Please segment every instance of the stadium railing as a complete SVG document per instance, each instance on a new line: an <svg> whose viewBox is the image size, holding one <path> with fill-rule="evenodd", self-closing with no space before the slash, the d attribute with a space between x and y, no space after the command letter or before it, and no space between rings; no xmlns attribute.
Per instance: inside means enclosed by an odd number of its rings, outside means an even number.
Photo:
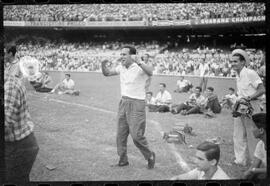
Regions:
<svg viewBox="0 0 270 186"><path fill-rule="evenodd" d="M184 27L188 25L203 25L226 24L236 24L245 23L264 22L265 20L265 16L252 16L248 17L244 17L226 18L204 19L179 20L174 20L152 21L147 21L149 20L143 21L93 21L89 22L81 21L68 21L70 22L64 21L4 21L4 26L7 27L84 27L88 28L87 27L91 28L92 27L137 27L166 26L182 26Z"/></svg>

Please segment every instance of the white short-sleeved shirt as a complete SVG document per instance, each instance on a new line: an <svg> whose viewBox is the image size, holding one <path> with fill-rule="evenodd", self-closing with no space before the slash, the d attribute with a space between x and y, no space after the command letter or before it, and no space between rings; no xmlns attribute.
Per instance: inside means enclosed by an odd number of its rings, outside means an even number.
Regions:
<svg viewBox="0 0 270 186"><path fill-rule="evenodd" d="M198 98L195 93L192 93L189 98L189 100L193 100L194 99L195 100L197 104L204 104L206 102L206 98L202 95L201 94Z"/></svg>
<svg viewBox="0 0 270 186"><path fill-rule="evenodd" d="M207 63L203 63L205 64L200 64L199 69L199 75L202 76L207 76L209 71L209 67Z"/></svg>
<svg viewBox="0 0 270 186"><path fill-rule="evenodd" d="M182 88L186 87L189 83L189 81L185 79L182 81L178 80L177 82L177 86L180 88Z"/></svg>
<svg viewBox="0 0 270 186"><path fill-rule="evenodd" d="M166 102L170 102L172 101L172 97L170 93L166 90L163 92L163 94L160 92L158 92L158 93L155 99L156 99L156 104L159 105L169 105L167 104L163 104Z"/></svg>
<svg viewBox="0 0 270 186"><path fill-rule="evenodd" d="M150 76L149 76L142 70L140 66L139 67L136 63L132 63L128 68L123 67L125 66L120 65L116 67L116 71L119 75L120 73L120 79L121 95L136 99L145 100L146 90L147 90L149 85L150 85L150 81L149 80Z"/></svg>
<svg viewBox="0 0 270 186"><path fill-rule="evenodd" d="M201 171L196 168L185 174L187 176L186 179L189 180L205 180L206 178L204 177L205 173L206 172ZM212 177L211 180L227 180L231 178L220 168L222 167L217 166L217 170Z"/></svg>
<svg viewBox="0 0 270 186"><path fill-rule="evenodd" d="M247 97L253 95L257 90L258 85L263 83L261 79L257 73L253 70L249 69L245 67L241 70L239 77L238 75L236 76L237 86L238 92L237 92L239 97Z"/></svg>
<svg viewBox="0 0 270 186"><path fill-rule="evenodd" d="M69 89L73 89L75 85L74 81L71 79L70 78L67 82L67 79L64 79L63 82L65 88Z"/></svg>
<svg viewBox="0 0 270 186"><path fill-rule="evenodd" d="M155 105L156 101L157 100L153 97L152 96L150 100L146 100L146 104L148 104Z"/></svg>
<svg viewBox="0 0 270 186"><path fill-rule="evenodd" d="M261 139L257 144L256 147L255 151L254 152L254 156L262 161L262 166L265 167L266 167L267 163L266 165L267 162L265 161L267 161L266 156L267 156L264 143Z"/></svg>
<svg viewBox="0 0 270 186"><path fill-rule="evenodd" d="M233 104L236 103L237 99L237 96L234 94L229 94L225 95L225 99L226 98L231 100Z"/></svg>

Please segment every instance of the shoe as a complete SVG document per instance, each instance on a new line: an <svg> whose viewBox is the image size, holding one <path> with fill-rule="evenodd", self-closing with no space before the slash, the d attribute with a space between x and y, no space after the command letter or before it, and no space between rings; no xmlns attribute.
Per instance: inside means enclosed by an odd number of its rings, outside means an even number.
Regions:
<svg viewBox="0 0 270 186"><path fill-rule="evenodd" d="M129 162L120 162L118 163L110 166L113 167L119 167L128 166L129 164Z"/></svg>
<svg viewBox="0 0 270 186"><path fill-rule="evenodd" d="M171 112L173 114L177 114L177 110L176 109L172 109Z"/></svg>
<svg viewBox="0 0 270 186"><path fill-rule="evenodd" d="M181 115L187 115L187 114L186 110L182 110L181 113Z"/></svg>
<svg viewBox="0 0 270 186"><path fill-rule="evenodd" d="M148 159L148 169L153 169L155 164L155 154L156 153L152 152L152 156Z"/></svg>
<svg viewBox="0 0 270 186"><path fill-rule="evenodd" d="M232 163L236 165L244 167L248 166L248 164L246 163L241 163L235 160L232 162Z"/></svg>

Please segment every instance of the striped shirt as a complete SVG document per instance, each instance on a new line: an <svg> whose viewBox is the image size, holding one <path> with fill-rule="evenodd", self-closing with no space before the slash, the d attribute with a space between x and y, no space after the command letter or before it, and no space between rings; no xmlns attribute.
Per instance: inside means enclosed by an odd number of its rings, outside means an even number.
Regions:
<svg viewBox="0 0 270 186"><path fill-rule="evenodd" d="M18 60L15 60L11 63L6 63L5 70L4 68L4 73L7 74L19 77L21 76L21 74Z"/></svg>
<svg viewBox="0 0 270 186"><path fill-rule="evenodd" d="M4 93L5 115L5 141L7 142L11 142L20 140L26 137L33 132L33 128L34 126L29 113L28 107L26 101L26 90L22 83L20 79L16 77L11 75L5 74L5 82L4 87L5 91Z"/></svg>

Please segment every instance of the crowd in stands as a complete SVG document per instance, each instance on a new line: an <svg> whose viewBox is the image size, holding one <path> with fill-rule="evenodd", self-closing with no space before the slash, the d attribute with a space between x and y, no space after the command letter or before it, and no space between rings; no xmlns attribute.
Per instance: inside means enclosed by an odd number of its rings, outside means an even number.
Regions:
<svg viewBox="0 0 270 186"><path fill-rule="evenodd" d="M215 18L229 18L236 17L259 16L265 15L265 5L262 3L166 3L158 4L86 4L48 5L8 5L4 7L4 21L84 21L88 22L93 21L140 21L177 20L204 19Z"/></svg>
<svg viewBox="0 0 270 186"><path fill-rule="evenodd" d="M125 45L134 45L138 50L140 55L147 53L150 55L150 61L155 66L154 74L181 75L199 75L199 66L204 57L209 66L209 71L208 76L235 77L235 72L231 68L229 61L230 50L210 49L207 48L203 49L190 49L184 48L176 50L172 50L166 49L167 44L162 44L156 41L150 42L142 42L138 43L132 42L110 42L100 43L96 42L84 43L74 43L62 42L64 43L49 42L41 44L39 43L26 42L18 45L18 51L17 56L18 58L29 55L38 59L41 63L41 70L84 71L100 71L100 62L104 59L109 59L113 61L120 57L120 48ZM263 50L248 50L251 62L250 62L248 67L260 72L261 66L265 66L264 55Z"/></svg>

